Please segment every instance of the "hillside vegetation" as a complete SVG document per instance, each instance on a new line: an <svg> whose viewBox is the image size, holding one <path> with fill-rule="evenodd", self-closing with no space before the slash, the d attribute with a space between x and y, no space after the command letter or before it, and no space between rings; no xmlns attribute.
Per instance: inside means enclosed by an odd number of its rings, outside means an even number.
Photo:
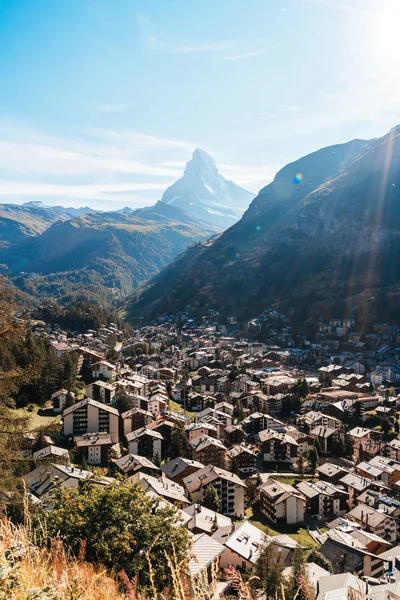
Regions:
<svg viewBox="0 0 400 600"><path fill-rule="evenodd" d="M120 298L131 292L133 288L156 274L191 244L214 234L213 228L204 224L177 208L158 203L153 207L130 213L118 212L85 214L67 221L58 221L38 236L24 239L21 243L0 251L0 262L4 263L11 272L15 285L35 297L67 301L92 300L103 306L112 306Z"/></svg>

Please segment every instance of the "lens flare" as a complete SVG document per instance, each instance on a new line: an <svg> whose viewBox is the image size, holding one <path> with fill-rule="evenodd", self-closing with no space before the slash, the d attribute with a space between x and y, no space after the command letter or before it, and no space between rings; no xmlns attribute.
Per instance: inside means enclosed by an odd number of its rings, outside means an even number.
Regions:
<svg viewBox="0 0 400 600"><path fill-rule="evenodd" d="M293 183L297 185L298 184L302 181L303 177L303 174L301 173L297 173L295 177L293 179Z"/></svg>

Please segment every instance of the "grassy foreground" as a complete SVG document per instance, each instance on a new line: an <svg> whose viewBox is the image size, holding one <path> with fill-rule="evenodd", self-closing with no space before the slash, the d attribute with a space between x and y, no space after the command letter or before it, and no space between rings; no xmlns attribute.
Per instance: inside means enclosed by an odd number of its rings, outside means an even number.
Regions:
<svg viewBox="0 0 400 600"><path fill-rule="evenodd" d="M82 551L82 558L72 559L68 556L61 541L54 538L49 549L39 548L32 543L26 527L13 525L5 517L0 523L0 600L155 600L216 600L219 596L217 589L218 579L215 571L210 586L205 587L200 583L182 576L182 566L170 564L173 582L172 588L157 594L154 587L144 595L138 592L135 580L129 580L125 573L111 574L100 566L96 567L84 561L84 547ZM238 572L231 568L224 573L236 591L235 596L238 600L255 600L255 597Z"/></svg>

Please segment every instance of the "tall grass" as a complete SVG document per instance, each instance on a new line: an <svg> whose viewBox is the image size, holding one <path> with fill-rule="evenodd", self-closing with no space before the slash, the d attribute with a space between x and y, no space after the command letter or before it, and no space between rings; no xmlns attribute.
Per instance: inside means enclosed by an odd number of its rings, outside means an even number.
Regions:
<svg viewBox="0 0 400 600"><path fill-rule="evenodd" d="M57 539L52 540L49 548L42 548L32 542L32 538L29 517L26 525L14 525L5 517L0 523L0 600L188 600L216 600L220 597L217 592L218 574L216 568L212 574L212 584L205 586L204 582L188 579L186 565L178 564L174 556L169 557L168 561L172 576L172 587L159 594L156 590L155 577L151 562L151 549L148 554L148 558L151 577L151 585L147 593L137 591L137 581L130 580L124 572L114 575L101 568L88 563L84 560L85 550L84 545L77 559L69 557L61 541ZM252 592L239 573L232 568L226 571L226 578L236 590L236 597L242 600L255 600Z"/></svg>

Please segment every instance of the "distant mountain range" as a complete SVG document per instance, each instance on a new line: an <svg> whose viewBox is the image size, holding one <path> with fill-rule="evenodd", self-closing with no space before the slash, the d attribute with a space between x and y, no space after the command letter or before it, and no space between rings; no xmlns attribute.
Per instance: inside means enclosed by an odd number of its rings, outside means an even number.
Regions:
<svg viewBox="0 0 400 600"><path fill-rule="evenodd" d="M22 226L22 216L29 221L29 226L25 224L18 238L7 241L0 250L0 261L3 265L3 271L9 271L13 281L19 288L37 298L72 299L91 299L108 306L130 292L141 283L155 275L189 245L215 234L216 229L188 215L178 208L159 202L155 206L127 212L90 212L71 218L60 212L58 221L50 223L54 216L52 211L23 206L20 212L10 205L3 205L2 209L10 222L12 214L15 219L11 228ZM40 215L49 213L49 221L45 221L35 214L37 209ZM42 232L45 223L50 225ZM32 220L27 219L28 213Z"/></svg>
<svg viewBox="0 0 400 600"><path fill-rule="evenodd" d="M72 208L66 208L59 206L47 206L40 202L28 202L21 205L11 204L0 204L0 245L20 243L26 236L35 236L41 234L52 224L60 220L65 221L80 215L95 212L93 209L87 207L78 209Z"/></svg>
<svg viewBox="0 0 400 600"><path fill-rule="evenodd" d="M166 190L162 196L161 201L171 206L180 208L191 215L222 230L226 229L238 221L254 198L253 194L221 176L212 157L203 150L195 149L192 158L187 164L183 176Z"/></svg>
<svg viewBox="0 0 400 600"><path fill-rule="evenodd" d="M208 308L215 308L227 314L250 317L274 303L304 322L309 316L374 315L380 318L397 318L400 284L400 127L396 127L383 137L367 141L357 140L319 150L288 165L278 172L273 182L261 190L239 222L213 240L189 249L157 276L138 301L130 304L131 315L147 310L150 315L169 314L190 308L200 314Z"/></svg>

